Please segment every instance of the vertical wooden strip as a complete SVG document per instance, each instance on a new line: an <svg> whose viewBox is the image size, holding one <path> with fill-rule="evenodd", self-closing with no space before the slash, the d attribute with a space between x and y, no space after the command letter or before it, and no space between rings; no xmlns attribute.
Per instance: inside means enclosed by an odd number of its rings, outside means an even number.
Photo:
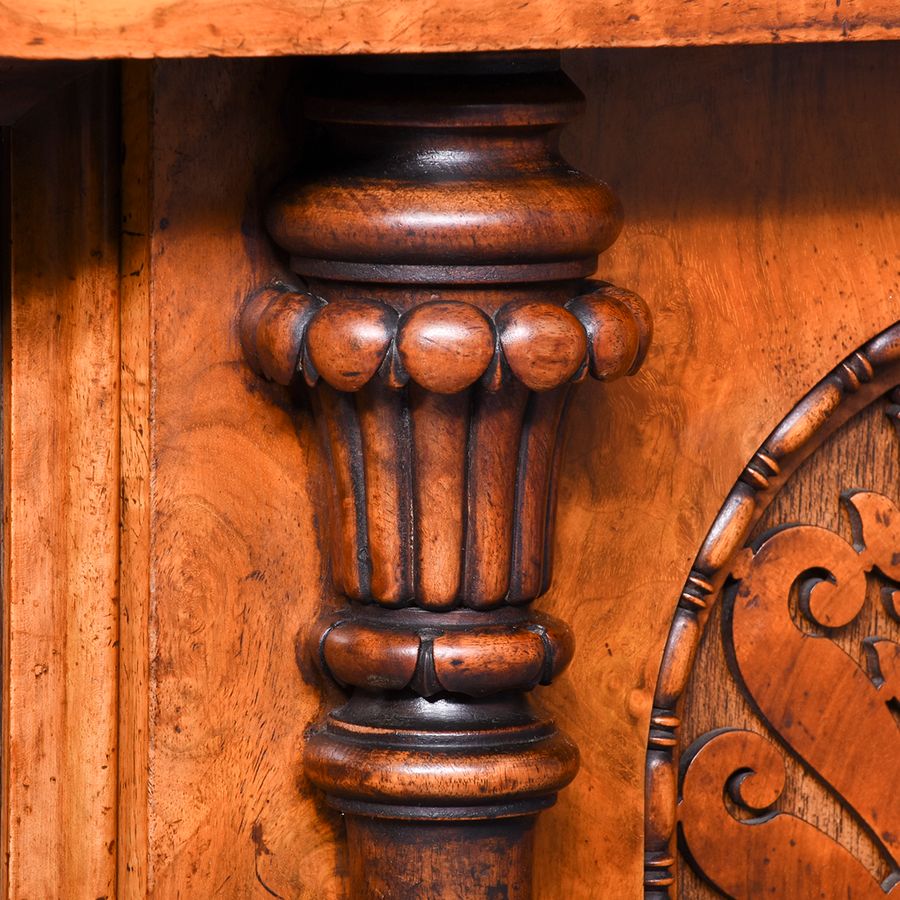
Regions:
<svg viewBox="0 0 900 900"><path fill-rule="evenodd" d="M356 396L365 472L365 495L368 543L371 563L371 594L380 602L392 605L400 605L412 596L411 545L412 519L409 422L404 395L375 379Z"/></svg>
<svg viewBox="0 0 900 900"><path fill-rule="evenodd" d="M458 597L462 572L467 436L471 393L467 391L449 395L430 393L411 383L410 392L414 463L415 537L417 573L417 595L422 606L434 609L450 607Z"/></svg>
<svg viewBox="0 0 900 900"><path fill-rule="evenodd" d="M117 91L112 67L102 66L79 79L19 121L12 132L12 276L7 353L7 424L5 654L3 662L8 735L3 754L6 780L4 852L8 855L9 897L116 896L116 777L118 593L119 401L117 190L118 168Z"/></svg>
<svg viewBox="0 0 900 900"><path fill-rule="evenodd" d="M6 662L9 658L9 616L7 612L7 599L10 595L8 537L10 488L9 477L10 370L11 256L11 129L0 126L0 342L0 398L0 432L2 439L0 450L0 482L2 486L2 518L0 522L0 638L0 663L2 698L2 709L0 713L0 844L4 850L0 854L0 897L9 897L9 857L6 851L9 845L9 804L6 800L9 796L9 682Z"/></svg>
<svg viewBox="0 0 900 900"><path fill-rule="evenodd" d="M125 62L122 75L123 145L121 251L121 536L119 697L120 701L118 886L121 900L134 900L148 896L148 821L150 746L149 736L150 672L150 469L151 435L150 377L152 193L151 189L152 127L151 62Z"/></svg>
<svg viewBox="0 0 900 900"><path fill-rule="evenodd" d="M502 392L492 393L482 389L476 395L468 454L467 487L467 524L464 587L464 603L474 608L490 607L500 602L508 592L512 551L513 510L522 422L529 392L519 382L513 382Z"/></svg>
<svg viewBox="0 0 900 900"><path fill-rule="evenodd" d="M337 391L322 383L320 387L320 401L326 424L328 447L337 500L333 526L337 531L337 552L334 576L338 587L353 600L370 600L370 567L368 547L361 433L353 395Z"/></svg>
<svg viewBox="0 0 900 900"><path fill-rule="evenodd" d="M528 403L520 448L516 492L516 508L510 579L509 602L513 603L530 601L541 593L545 550L545 533L548 527L550 486L561 417L568 388L564 387L551 391L532 394Z"/></svg>

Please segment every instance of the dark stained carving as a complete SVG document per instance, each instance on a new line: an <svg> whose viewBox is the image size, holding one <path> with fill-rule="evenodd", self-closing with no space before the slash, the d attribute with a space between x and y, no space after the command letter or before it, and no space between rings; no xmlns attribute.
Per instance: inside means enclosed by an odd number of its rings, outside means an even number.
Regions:
<svg viewBox="0 0 900 900"><path fill-rule="evenodd" d="M377 377L387 386L400 389L411 382L436 394L456 394L479 382L492 394L514 380L539 393L582 381L588 372L601 381L636 372L645 354L650 332L650 317L641 298L603 281L584 282L587 292L562 305L538 300L508 302L490 317L477 306L463 301L427 301L402 314L378 300L344 300L329 304L312 293L295 293L281 286L264 289L254 295L241 318L242 340L246 353L259 372L277 383L287 385L300 373L311 388L321 379L338 391L356 392Z"/></svg>
<svg viewBox="0 0 900 900"><path fill-rule="evenodd" d="M355 60L318 71L305 113L321 130L318 163L310 175L284 184L268 209L269 231L305 284L302 290L277 285L255 292L242 313L240 332L247 358L256 371L278 384L308 387L331 474L331 558L335 587L350 603L313 628L311 644L324 672L352 694L311 736L305 753L305 772L347 816L352 888L358 896L529 897L533 819L576 774L578 751L527 699L527 692L554 679L572 657L572 638L565 625L528 608L550 585L552 530L564 415L575 385L588 374L603 381L636 372L650 340L650 317L641 298L606 283L585 280L621 228L621 208L609 188L571 169L557 153L558 130L579 110L583 98L560 71L555 54Z"/></svg>
<svg viewBox="0 0 900 900"><path fill-rule="evenodd" d="M649 316L640 298L604 283L587 283L584 293L563 306L540 300L508 302L491 316L466 301L429 301L402 314L377 300L338 300L330 304L312 294L267 288L253 297L242 318L242 342L253 365L271 380L286 385L300 375L317 391L335 478L335 520L339 524L334 563L337 586L352 600L392 607L415 605L437 611L463 605L478 608L527 603L546 590L545 546L549 539L556 447L569 387L589 374L603 381L637 371L649 338ZM357 478L353 466L362 464L365 478Z"/></svg>
<svg viewBox="0 0 900 900"><path fill-rule="evenodd" d="M756 453L727 498L694 563L678 605L663 658L655 694L648 745L645 788L645 895L656 900L669 897L674 880L676 827L680 814L677 809L677 761L681 703L707 619L729 574L752 557L738 556L766 508L798 466L838 428L900 381L900 323L884 331L842 362L802 399ZM892 700L890 674L895 657L892 643L877 639L868 642L869 676L854 662L853 680L865 679L864 697L878 697L878 706L886 716ZM891 554L882 552L878 560L833 534L860 572L876 567L884 571L893 565ZM749 679L781 678L782 687L787 676L774 660L774 647L760 650L771 670L755 665ZM812 565L816 576L831 562L826 554ZM811 595L823 596L831 587L821 580ZM787 595L780 598L787 621L797 633L788 613ZM888 409L896 420L900 393L895 391L894 404ZM895 588L888 588L884 604L890 610ZM864 494L856 494L856 505L870 503ZM863 527L863 542L875 540ZM795 570L788 586L802 573ZM724 781L715 796L721 798Z"/></svg>
<svg viewBox="0 0 900 900"><path fill-rule="evenodd" d="M548 616L512 609L492 616L492 624L484 625L482 615L464 611L443 615L437 624L432 616L416 610L392 615L373 610L327 624L318 643L322 668L341 685L374 690L410 690L424 698L447 692L477 697L511 690L522 691L549 684L569 663L573 649L572 633L564 624Z"/></svg>

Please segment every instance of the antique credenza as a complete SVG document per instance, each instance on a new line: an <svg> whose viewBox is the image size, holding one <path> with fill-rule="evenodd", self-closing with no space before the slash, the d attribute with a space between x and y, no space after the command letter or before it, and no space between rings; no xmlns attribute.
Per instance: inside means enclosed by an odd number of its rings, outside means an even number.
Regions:
<svg viewBox="0 0 900 900"><path fill-rule="evenodd" d="M785 3L400 1L47 3L0 7L0 297L2 301L2 895L11 898L713 898L874 898L892 894L900 869L900 109L899 9L889 0Z"/></svg>

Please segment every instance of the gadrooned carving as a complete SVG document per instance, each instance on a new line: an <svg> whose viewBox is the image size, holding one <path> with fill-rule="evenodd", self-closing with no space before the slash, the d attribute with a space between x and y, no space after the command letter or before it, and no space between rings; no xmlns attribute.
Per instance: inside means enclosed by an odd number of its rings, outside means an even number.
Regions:
<svg viewBox="0 0 900 900"><path fill-rule="evenodd" d="M638 295L604 282L585 282L584 291L563 306L550 302L524 299L506 303L491 316L473 304L456 300L431 300L403 312L377 299L344 299L329 303L309 292L294 292L276 285L256 293L244 311L241 322L242 343L248 358L260 374L286 386L300 373L311 388L321 379L338 391L357 392L377 377L387 386L398 389L411 381L429 392L455 394L479 382L490 391L497 391L512 378L530 390L544 391L579 382L589 373L601 381L635 373L643 361L651 334L651 318L645 303Z"/></svg>

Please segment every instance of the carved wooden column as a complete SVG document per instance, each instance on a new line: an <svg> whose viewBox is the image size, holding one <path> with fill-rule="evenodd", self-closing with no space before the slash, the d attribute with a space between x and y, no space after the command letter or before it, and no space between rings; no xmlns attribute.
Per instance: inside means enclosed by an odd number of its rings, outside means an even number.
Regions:
<svg viewBox="0 0 900 900"><path fill-rule="evenodd" d="M572 657L572 638L565 624L531 610L530 603L548 588L561 424L573 386L587 374L606 380L637 370L650 337L650 319L640 298L605 283L584 281L621 228L621 207L609 188L575 171L557 154L558 133L584 101L550 54L354 60L328 63L310 76L304 115L319 127L312 164L280 190L268 209L268 229L306 290L273 287L257 292L243 311L242 340L253 367L281 385L306 380L330 465L332 562L336 587L350 602L312 635L323 671L352 694L308 740L305 771L347 817L352 885L360 897L528 897L533 819L575 775L579 758L574 744L528 704L527 692L552 680Z"/></svg>

